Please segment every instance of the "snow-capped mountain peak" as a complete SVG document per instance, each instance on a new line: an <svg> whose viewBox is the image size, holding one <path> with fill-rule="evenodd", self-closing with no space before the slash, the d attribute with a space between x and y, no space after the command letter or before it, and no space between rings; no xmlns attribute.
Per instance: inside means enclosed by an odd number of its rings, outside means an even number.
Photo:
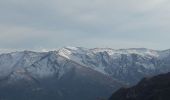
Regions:
<svg viewBox="0 0 170 100"><path fill-rule="evenodd" d="M70 55L73 53L71 51L65 48L63 48L59 50L58 53L59 55L64 57L68 59L70 59Z"/></svg>
<svg viewBox="0 0 170 100"><path fill-rule="evenodd" d="M148 64L143 64L144 61L150 59L157 58L160 56L158 52L159 51L143 48L137 48L123 49L119 49L103 48L99 48L89 49L78 47L67 47L63 48L58 51L58 55L59 55L75 62L87 67L91 68L104 74L106 74L110 75L108 70L110 67L108 66L112 66L114 65L118 67L120 67L120 66L116 64L118 64L117 59L118 61L124 57L124 55L129 63L133 62L134 57L132 56L134 55L138 55L138 59L142 59L136 62L137 64L142 66L146 69L155 69L151 66L155 66L147 61Z"/></svg>

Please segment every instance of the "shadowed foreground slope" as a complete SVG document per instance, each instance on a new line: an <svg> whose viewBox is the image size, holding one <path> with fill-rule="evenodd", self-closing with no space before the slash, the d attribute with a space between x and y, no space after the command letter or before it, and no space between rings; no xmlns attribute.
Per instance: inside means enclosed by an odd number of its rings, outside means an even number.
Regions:
<svg viewBox="0 0 170 100"><path fill-rule="evenodd" d="M156 76L152 78L145 78L135 86L131 88L122 88L113 94L111 98L108 100L170 100L170 73L166 73L168 74L164 74Z"/></svg>

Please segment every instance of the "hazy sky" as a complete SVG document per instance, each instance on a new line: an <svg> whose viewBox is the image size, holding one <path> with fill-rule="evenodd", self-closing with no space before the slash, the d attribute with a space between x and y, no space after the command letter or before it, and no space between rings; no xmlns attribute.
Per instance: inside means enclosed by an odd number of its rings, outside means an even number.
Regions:
<svg viewBox="0 0 170 100"><path fill-rule="evenodd" d="M75 46L92 48L95 47L127 48L132 48L144 47L154 49L166 49L170 48L170 0L0 0L0 49L42 49L44 48L49 49L58 48L66 46Z"/></svg>

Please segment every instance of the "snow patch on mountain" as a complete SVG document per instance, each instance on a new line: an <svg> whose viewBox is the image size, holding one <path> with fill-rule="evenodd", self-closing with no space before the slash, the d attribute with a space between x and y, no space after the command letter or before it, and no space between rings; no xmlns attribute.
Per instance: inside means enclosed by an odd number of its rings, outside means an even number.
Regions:
<svg viewBox="0 0 170 100"><path fill-rule="evenodd" d="M144 48L137 48L123 49L119 49L117 50L109 48L94 48L96 49L91 49L92 52L97 53L102 52L106 52L110 55L121 54L137 54L142 56L146 56L146 55L158 57L159 55L157 51L155 50L148 49Z"/></svg>

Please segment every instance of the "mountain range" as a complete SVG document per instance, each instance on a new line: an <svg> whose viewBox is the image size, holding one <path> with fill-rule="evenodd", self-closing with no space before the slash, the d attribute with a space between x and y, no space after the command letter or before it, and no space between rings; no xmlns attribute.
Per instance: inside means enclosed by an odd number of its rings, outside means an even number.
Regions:
<svg viewBox="0 0 170 100"><path fill-rule="evenodd" d="M109 48L96 48L90 49L79 47L65 47L58 50L51 51L47 52L43 52L23 51L19 52L5 53L0 55L0 100L22 100L20 99L29 100L57 100L93 100L97 100L101 98L108 98L113 92L117 90L121 87L131 86L137 84L141 79L145 77L149 77L163 73L166 73L170 71L170 50L165 50L161 51L142 48L119 49L117 50Z"/></svg>

